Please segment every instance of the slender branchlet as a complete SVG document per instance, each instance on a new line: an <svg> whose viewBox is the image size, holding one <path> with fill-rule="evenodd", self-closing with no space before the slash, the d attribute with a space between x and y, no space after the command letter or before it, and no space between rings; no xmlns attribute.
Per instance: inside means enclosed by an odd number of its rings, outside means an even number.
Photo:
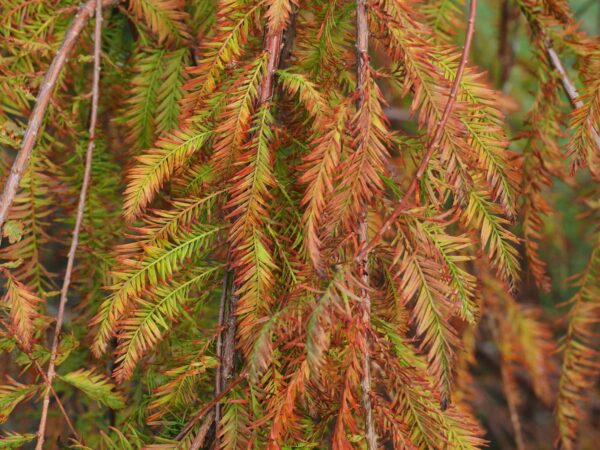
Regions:
<svg viewBox="0 0 600 450"><path fill-rule="evenodd" d="M215 394L217 398L227 386L230 378L233 374L236 354L236 309L238 298L234 270L227 270L224 276L219 313L219 334L217 340L217 353L219 360L215 383ZM284 35L287 28L281 26L273 31L268 23L262 49L268 54L265 72L259 86L259 95L256 107L257 111L271 100L274 91L275 81L275 72L279 67L284 46ZM219 446L219 430L221 414L221 403L217 402L215 406L215 447ZM294 18L296 10L290 19ZM289 47L292 43L286 43Z"/></svg>
<svg viewBox="0 0 600 450"><path fill-rule="evenodd" d="M49 397L56 371L55 363L58 354L60 335L64 319L65 307L68 299L68 295L79 239L80 232L83 221L85 206L90 180L96 134L96 128L98 112L101 57L102 7L102 0L95 0L95 19L94 42L94 61L91 109L88 143L86 152L84 174L77 209L75 222L60 298L46 378L47 388L43 398L36 449L41 450L44 442L49 404Z"/></svg>
<svg viewBox="0 0 600 450"><path fill-rule="evenodd" d="M373 450L377 450L377 439L373 417L373 412L371 396L372 392L370 348L367 332L371 322L371 303L370 296L367 290L369 285L368 254L366 254L358 262L359 275L364 286L361 290L361 300L363 312L363 322L364 331L363 335L362 372L361 386L362 390L362 400L364 411L367 448ZM356 92L358 97L357 104L359 109L363 106L365 99L365 85L368 81L367 76L369 61L368 46L369 36L368 13L368 4L366 0L357 0L356 7L356 38L357 60L357 79ZM368 205L365 205L358 227L358 241L360 246L368 245Z"/></svg>

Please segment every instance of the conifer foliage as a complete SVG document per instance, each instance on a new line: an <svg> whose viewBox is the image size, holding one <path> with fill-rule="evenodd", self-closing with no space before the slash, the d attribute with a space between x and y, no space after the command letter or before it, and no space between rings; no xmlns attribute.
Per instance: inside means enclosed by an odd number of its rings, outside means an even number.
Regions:
<svg viewBox="0 0 600 450"><path fill-rule="evenodd" d="M580 24L569 0L87 0L79 6L72 1L0 0L0 135L2 194L0 201L0 448L155 449L423 449L530 448L592 448L599 437L592 409L600 376L600 203L600 38Z"/></svg>

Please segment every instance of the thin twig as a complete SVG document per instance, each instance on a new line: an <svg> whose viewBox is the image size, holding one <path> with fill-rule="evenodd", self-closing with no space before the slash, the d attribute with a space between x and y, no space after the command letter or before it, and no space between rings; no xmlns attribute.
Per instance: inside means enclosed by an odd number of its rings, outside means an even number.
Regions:
<svg viewBox="0 0 600 450"><path fill-rule="evenodd" d="M365 100L365 91L369 61L368 50L369 34L367 0L357 0L356 7L356 38L357 60L357 80L356 91L358 95L357 109L363 108ZM362 396L362 401L364 412L366 438L368 450L377 450L377 436L375 430L371 397L372 388L371 375L370 346L366 330L363 334L364 344L361 363L363 372L361 380ZM358 261L359 274L364 286L361 290L361 300L363 311L363 327L369 325L371 320L371 302L367 288L369 284L368 253ZM359 245L368 245L368 228L367 207L365 206L359 225L358 232Z"/></svg>
<svg viewBox="0 0 600 450"><path fill-rule="evenodd" d="M0 323L15 340L20 349L32 362L34 366L46 384L48 384L48 380L46 374L27 348L18 335L12 333L11 328L0 317ZM62 403L54 388L50 385L51 392L71 432L77 441L84 443L77 432Z"/></svg>
<svg viewBox="0 0 600 450"><path fill-rule="evenodd" d="M437 126L433 137L415 175L402 199L400 200L392 213L380 227L369 243L359 250L357 257L357 261L363 260L367 254L379 243L385 233L402 213L407 206L410 199L414 193L427 168L429 162L433 155L439 147L441 142L442 133L454 106L462 77L468 60L468 56L472 43L475 27L475 16L477 5L477 0L471 0L469 8L469 16L464 46L458 68L442 117Z"/></svg>
<svg viewBox="0 0 600 450"><path fill-rule="evenodd" d="M60 298L58 311L47 374L47 384L48 388L44 396L37 441L36 450L42 450L45 435L47 416L49 404L49 394L55 374L55 361L58 353L59 339L64 318L64 312L74 264L84 212L87 193L89 187L96 133L95 133L98 111L101 54L102 0L95 0L95 8L94 57L91 116L89 130L89 140L87 148L83 180L78 204L75 224Z"/></svg>
<svg viewBox="0 0 600 450"><path fill-rule="evenodd" d="M30 116L20 149L14 161L9 175L6 181L0 201L0 231L1 231L15 196L22 176L27 167L53 91L59 75L89 18L94 15L94 6L97 0L87 0L79 9L74 19L66 33L64 39L45 76L38 94L34 108ZM103 7L113 4L118 0L102 0Z"/></svg>

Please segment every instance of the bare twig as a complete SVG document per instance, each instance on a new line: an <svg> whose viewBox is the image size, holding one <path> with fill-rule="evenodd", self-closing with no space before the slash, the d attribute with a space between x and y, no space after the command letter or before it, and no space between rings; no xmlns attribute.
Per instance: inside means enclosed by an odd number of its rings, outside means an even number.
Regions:
<svg viewBox="0 0 600 450"><path fill-rule="evenodd" d="M42 450L44 440L49 402L49 394L55 374L55 362L58 351L59 339L64 317L64 313L78 243L80 230L83 220L86 198L90 180L95 138L95 133L98 109L101 55L102 0L95 0L95 9L94 58L91 116L89 130L89 140L87 148L83 180L78 204L75 224L60 298L58 311L47 374L47 388L43 401L42 411L40 420L36 450Z"/></svg>
<svg viewBox="0 0 600 450"><path fill-rule="evenodd" d="M415 175L402 199L400 200L392 213L380 227L371 240L359 250L357 257L357 261L363 260L367 254L379 243L385 233L406 208L410 199L414 193L427 168L429 162L433 155L439 147L441 142L442 133L454 106L462 77L468 60L468 56L472 42L475 28L475 16L477 5L477 0L471 0L469 8L469 16L464 46L461 58L451 90L442 116L437 126L433 137Z"/></svg>
<svg viewBox="0 0 600 450"><path fill-rule="evenodd" d="M36 361L27 347L18 336L12 332L10 327L0 318L0 323L15 340L21 351L29 357L37 371L47 385L48 381L46 374L37 361ZM50 384L50 390L71 432L77 441L83 443L66 411L62 402L53 387Z"/></svg>
<svg viewBox="0 0 600 450"><path fill-rule="evenodd" d="M0 232L7 217L15 196L22 176L29 162L46 110L51 98L53 90L61 71L67 60L89 18L94 14L94 6L97 0L87 0L79 9L65 36L65 37L46 74L40 88L33 111L29 118L28 125L24 135L21 147L13 164L0 199ZM116 3L118 0L102 0L102 4L106 6Z"/></svg>
<svg viewBox="0 0 600 450"><path fill-rule="evenodd" d="M365 84L367 80L367 76L369 61L368 50L369 34L367 0L357 0L356 7L357 80L356 91L358 95L358 108L362 107L365 101ZM368 450L377 450L377 436L375 430L371 397L372 388L371 375L370 346L366 330L363 334L362 367L363 372L361 381L362 395L362 401L365 417L365 431ZM371 305L370 296L367 290L369 284L368 253L358 260L358 268L361 279L364 286L361 290L361 296L364 326L369 325L371 320ZM359 245L368 245L368 228L367 207L365 206L358 230Z"/></svg>

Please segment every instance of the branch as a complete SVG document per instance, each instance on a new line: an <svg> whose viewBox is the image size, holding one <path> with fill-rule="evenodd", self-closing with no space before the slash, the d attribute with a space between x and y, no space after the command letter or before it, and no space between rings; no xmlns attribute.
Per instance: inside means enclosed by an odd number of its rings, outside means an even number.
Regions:
<svg viewBox="0 0 600 450"><path fill-rule="evenodd" d="M101 56L100 57L101 47L102 10L103 0L95 0L95 5L94 60L92 92L92 105L89 132L89 140L87 148L83 180L78 203L76 218L70 249L68 255L67 265L61 293L50 358L48 365L46 382L48 387L44 396L37 441L36 450L42 450L44 440L49 402L49 394L55 374L55 361L58 353L59 339L64 317L64 312L73 269L74 262L83 218L87 193L89 187L95 139L95 132L97 120L99 93L99 87Z"/></svg>
<svg viewBox="0 0 600 450"><path fill-rule="evenodd" d="M20 149L14 161L0 200L0 231L1 231L15 196L22 176L26 169L32 153L46 110L51 98L53 90L61 71L67 60L89 18L94 14L94 6L97 0L87 0L79 9L65 36L63 41L48 70L41 85L34 108L30 116ZM117 3L118 0L101 0L102 5L107 6Z"/></svg>
<svg viewBox="0 0 600 450"><path fill-rule="evenodd" d="M475 27L475 16L477 5L477 0L471 0L469 8L469 16L464 46L459 65L442 117L439 122L436 129L427 151L419 166L417 171L403 197L398 203L391 215L380 227L369 243L364 246L359 252L357 258L358 261L365 258L368 254L379 242L385 233L402 213L405 209L410 199L414 193L427 168L429 162L433 155L440 146L443 130L449 118L456 100L457 94L468 58L469 53L473 38Z"/></svg>
<svg viewBox="0 0 600 450"><path fill-rule="evenodd" d="M356 91L358 95L357 109L361 108L365 101L365 82L367 82L367 75L369 62L368 49L369 30L367 0L357 0L356 7L356 21L357 75ZM365 417L365 431L368 450L377 450L377 436L375 430L371 397L372 388L371 373L370 348L366 331L364 329L362 335L364 342L362 358L362 366L363 372L361 381L362 395L362 401ZM363 326L370 324L371 320L371 303L368 291L369 282L368 259L366 254L358 260L358 270L364 287L361 288L361 300L363 311ZM359 245L368 245L368 228L367 205L365 205L358 231Z"/></svg>
<svg viewBox="0 0 600 450"><path fill-rule="evenodd" d="M236 309L237 302L236 287L234 281L234 271L230 270L225 272L219 314L219 334L217 340L217 356L219 360L215 382L215 400L213 401L215 408L214 420L215 424L215 438L214 447L219 448L219 427L221 416L221 405L220 401L232 386L226 384L233 374L235 357ZM269 54L265 73L259 87L260 96L257 103L257 110L271 99L274 91L275 79L275 73L278 69L284 48L288 51L291 50L293 35L288 36L284 46L284 35L288 28L284 26L272 31L268 25L262 48ZM289 19L289 23L294 23L298 8L294 7L292 15ZM203 426L193 442L198 440L200 434L205 433ZM191 428L179 434L182 438ZM193 425L194 421L187 425Z"/></svg>

